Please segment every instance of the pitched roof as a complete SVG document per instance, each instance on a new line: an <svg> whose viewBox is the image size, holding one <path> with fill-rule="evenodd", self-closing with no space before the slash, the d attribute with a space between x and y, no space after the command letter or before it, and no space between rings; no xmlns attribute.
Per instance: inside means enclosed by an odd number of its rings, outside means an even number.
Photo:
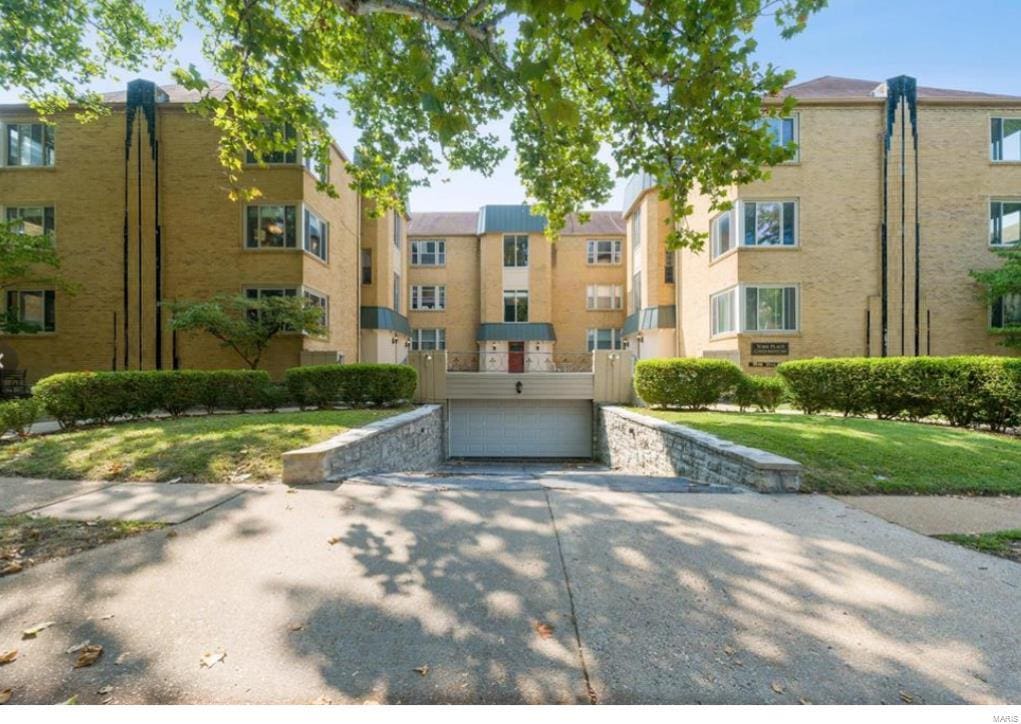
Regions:
<svg viewBox="0 0 1021 724"><path fill-rule="evenodd" d="M205 93L188 89L178 84L156 86L167 96L160 101L174 103L196 103L204 97ZM209 82L208 94L217 98L223 98L231 87L227 82L213 80ZM102 94L103 101L107 103L126 103L127 95L126 89Z"/></svg>
<svg viewBox="0 0 1021 724"><path fill-rule="evenodd" d="M884 98L886 93L886 82L833 76L823 76L808 81L788 86L778 94L780 98L791 96L801 100L860 99L875 99ZM950 99L1002 99L1019 100L1021 97L1001 94L994 94L979 92L918 86L917 90L919 99L937 98Z"/></svg>
<svg viewBox="0 0 1021 724"><path fill-rule="evenodd" d="M539 233L545 229L546 220L540 216L531 214L526 205L486 205L478 212L420 212L412 214L408 230L409 236L475 236L483 233L504 232L516 232ZM598 234L611 235L623 235L625 231L621 214L615 211L598 210L589 212L590 220L582 225L575 214L569 217L562 233L566 235Z"/></svg>

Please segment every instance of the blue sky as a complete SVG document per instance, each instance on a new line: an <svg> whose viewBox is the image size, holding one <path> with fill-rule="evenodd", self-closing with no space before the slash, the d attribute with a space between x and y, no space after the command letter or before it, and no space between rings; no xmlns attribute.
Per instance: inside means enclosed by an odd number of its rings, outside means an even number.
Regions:
<svg viewBox="0 0 1021 724"><path fill-rule="evenodd" d="M807 31L786 42L779 37L771 20L759 23L757 60L796 70L799 82L826 74L879 81L900 74L914 75L921 85L1021 95L1021 77L1016 68L1017 27L1021 26L1021 0L830 0L830 6L810 19ZM526 197L514 174L513 152L489 179L473 172L441 173L430 188L418 189L411 197L412 211L472 210L486 203L521 203ZM186 33L178 53L182 61L204 68L200 53L200 39L193 33ZM348 151L353 147L357 132L341 114L331 128L340 145ZM625 181L620 179L607 207L619 209ZM169 80L167 72L140 74L161 83ZM170 0L151 0L151 7L166 7ZM0 102L13 101L13 94L0 91ZM123 82L107 84L101 90L122 88ZM494 127L507 138L506 123Z"/></svg>

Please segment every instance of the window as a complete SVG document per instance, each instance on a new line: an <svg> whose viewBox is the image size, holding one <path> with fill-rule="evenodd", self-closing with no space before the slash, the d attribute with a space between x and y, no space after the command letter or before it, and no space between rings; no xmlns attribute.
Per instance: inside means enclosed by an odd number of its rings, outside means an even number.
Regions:
<svg viewBox="0 0 1021 724"><path fill-rule="evenodd" d="M329 308L328 297L312 290L306 289L303 292L304 299L312 306L318 307L321 312L320 323L328 336L329 318Z"/></svg>
<svg viewBox="0 0 1021 724"><path fill-rule="evenodd" d="M590 352L596 350L618 350L622 349L622 330L609 328L611 329L588 329L588 349Z"/></svg>
<svg viewBox="0 0 1021 724"><path fill-rule="evenodd" d="M764 119L764 124L773 137L773 145L778 146L786 146L793 142L797 143L797 123L795 117L785 117L781 118L768 118Z"/></svg>
<svg viewBox="0 0 1021 724"><path fill-rule="evenodd" d="M328 224L307 208L304 213L304 250L324 261L328 259Z"/></svg>
<svg viewBox="0 0 1021 724"><path fill-rule="evenodd" d="M296 248L296 206L290 205L253 205L247 207L246 240L246 247L251 249L262 248Z"/></svg>
<svg viewBox="0 0 1021 724"><path fill-rule="evenodd" d="M504 267L527 267L529 246L527 235L505 235L503 240L504 250Z"/></svg>
<svg viewBox="0 0 1021 724"><path fill-rule="evenodd" d="M504 290L504 322L528 322L528 290Z"/></svg>
<svg viewBox="0 0 1021 724"><path fill-rule="evenodd" d="M411 264L414 266L445 266L445 240L416 240L411 242Z"/></svg>
<svg viewBox="0 0 1021 724"><path fill-rule="evenodd" d="M445 336L445 329L438 328L436 329L416 329L412 330L411 341L413 350L442 350L446 349Z"/></svg>
<svg viewBox="0 0 1021 724"><path fill-rule="evenodd" d="M411 310L444 310L446 301L446 287L441 285L416 285L411 287Z"/></svg>
<svg viewBox="0 0 1021 724"><path fill-rule="evenodd" d="M736 308L735 299L737 288L732 289L712 295L710 300L711 308L711 335L715 336L735 332L737 328L735 312Z"/></svg>
<svg viewBox="0 0 1021 724"><path fill-rule="evenodd" d="M304 149L302 155L302 164L307 171L318 181L325 183L329 183L329 164L325 165L320 164L317 157L311 149Z"/></svg>
<svg viewBox="0 0 1021 724"><path fill-rule="evenodd" d="M1018 326L1021 326L1021 294L1016 293L1005 295L994 302L991 307L991 315L990 326L995 329L1001 329Z"/></svg>
<svg viewBox="0 0 1021 724"><path fill-rule="evenodd" d="M732 231L732 212L728 210L722 213L713 219L711 226L711 254L713 258L720 256L733 248L734 241Z"/></svg>
<svg viewBox="0 0 1021 724"><path fill-rule="evenodd" d="M248 299L258 301L272 298L283 297L296 297L298 294L298 288L282 287L251 287L245 289L245 295ZM259 319L259 310L251 309L247 311L249 318L255 320Z"/></svg>
<svg viewBox="0 0 1021 724"><path fill-rule="evenodd" d="M744 321L743 330L748 331L793 331L797 329L797 304L795 287L745 287L741 289L744 297Z"/></svg>
<svg viewBox="0 0 1021 724"><path fill-rule="evenodd" d="M6 125L4 162L9 166L25 166L46 167L53 166L55 161L54 148L54 132L52 127L41 123L15 123Z"/></svg>
<svg viewBox="0 0 1021 724"><path fill-rule="evenodd" d="M298 163L298 153L296 141L296 130L289 124L284 124L282 135L279 125L270 125L267 129L267 134L275 137L273 142L288 146L288 150L270 152L260 157L253 150L246 151L246 164L265 164L269 165L294 164Z"/></svg>
<svg viewBox="0 0 1021 724"><path fill-rule="evenodd" d="M621 240L588 240L587 245L587 263L593 265L604 265L619 264L621 261Z"/></svg>
<svg viewBox="0 0 1021 724"><path fill-rule="evenodd" d="M991 118L991 160L996 161L1021 161L1021 118Z"/></svg>
<svg viewBox="0 0 1021 724"><path fill-rule="evenodd" d="M633 212L631 219L631 235L632 247L637 249L641 244L641 213L640 207Z"/></svg>
<svg viewBox="0 0 1021 724"><path fill-rule="evenodd" d="M621 286L617 285L589 285L587 288L587 309L592 310L601 310L622 309L623 305L623 291Z"/></svg>
<svg viewBox="0 0 1021 724"><path fill-rule="evenodd" d="M371 249L361 249L361 283L367 285L372 283L373 274L372 273L372 253Z"/></svg>
<svg viewBox="0 0 1021 724"><path fill-rule="evenodd" d="M993 246L1004 246L1017 245L1021 239L1021 200L995 200L990 202L989 244Z"/></svg>
<svg viewBox="0 0 1021 724"><path fill-rule="evenodd" d="M642 289L641 272L636 272L632 278L632 288L631 293L632 311L638 312L641 308L642 302Z"/></svg>
<svg viewBox="0 0 1021 724"><path fill-rule="evenodd" d="M401 278L399 274L395 272L393 275L393 311L400 313L401 307Z"/></svg>
<svg viewBox="0 0 1021 724"><path fill-rule="evenodd" d="M10 223L12 231L31 236L40 236L44 234L54 234L54 207L6 207L6 221Z"/></svg>
<svg viewBox="0 0 1021 724"><path fill-rule="evenodd" d="M401 246L402 226L402 218L398 212L394 211L393 214L393 233L394 235L393 240L394 246L399 250Z"/></svg>
<svg viewBox="0 0 1021 724"><path fill-rule="evenodd" d="M665 251L664 274L664 283L671 284L675 283L675 252L669 249Z"/></svg>
<svg viewBox="0 0 1021 724"><path fill-rule="evenodd" d="M796 214L795 201L757 201L755 202L742 202L744 227L743 246L796 246Z"/></svg>
<svg viewBox="0 0 1021 724"><path fill-rule="evenodd" d="M55 290L32 290L30 291L8 291L6 295L6 313L10 319L25 328L25 331L38 332L55 332Z"/></svg>

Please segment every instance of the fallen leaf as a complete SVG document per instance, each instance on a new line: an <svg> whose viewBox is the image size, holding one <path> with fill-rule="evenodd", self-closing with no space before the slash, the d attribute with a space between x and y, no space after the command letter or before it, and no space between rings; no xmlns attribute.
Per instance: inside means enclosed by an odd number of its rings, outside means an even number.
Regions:
<svg viewBox="0 0 1021 724"><path fill-rule="evenodd" d="M289 625L288 630L292 632L302 631L305 627L305 623L293 623Z"/></svg>
<svg viewBox="0 0 1021 724"><path fill-rule="evenodd" d="M12 689L7 689L0 691L0 705L5 704L11 700L12 694Z"/></svg>
<svg viewBox="0 0 1021 724"><path fill-rule="evenodd" d="M200 666L204 668L211 668L217 664L223 662L226 656L226 652L224 651L213 653L205 653L200 660Z"/></svg>
<svg viewBox="0 0 1021 724"><path fill-rule="evenodd" d="M13 662L17 659L18 654L18 650L10 650L1 652L0 653L0 665L4 665L9 664Z"/></svg>
<svg viewBox="0 0 1021 724"><path fill-rule="evenodd" d="M298 492L295 489L291 488L290 488L285 492L288 494L294 494Z"/></svg>
<svg viewBox="0 0 1021 724"><path fill-rule="evenodd" d="M331 546L341 542L342 539L338 537L335 537L328 539L328 544L331 545Z"/></svg>
<svg viewBox="0 0 1021 724"><path fill-rule="evenodd" d="M799 697L799 703L803 705L812 705L812 702L806 698L805 697L801 697L800 699Z"/></svg>
<svg viewBox="0 0 1021 724"><path fill-rule="evenodd" d="M130 656L130 652L125 651L127 652L123 652L117 656L114 662L115 665L122 665L128 660Z"/></svg>
<svg viewBox="0 0 1021 724"><path fill-rule="evenodd" d="M59 704L63 705L78 705L78 700L77 693Z"/></svg>
<svg viewBox="0 0 1021 724"><path fill-rule="evenodd" d="M24 630L22 635L23 639L35 638L39 633L56 624L54 621L47 621L30 627Z"/></svg>
<svg viewBox="0 0 1021 724"><path fill-rule="evenodd" d="M778 694L783 694L785 691L785 687L780 681L774 681L771 683L771 687L774 692Z"/></svg>
<svg viewBox="0 0 1021 724"><path fill-rule="evenodd" d="M554 626L548 623L542 622L536 622L534 628L540 638L547 639L551 638L554 633Z"/></svg>
<svg viewBox="0 0 1021 724"><path fill-rule="evenodd" d="M82 650L90 644L90 640L86 640L81 642L66 649L65 653L70 654L76 653Z"/></svg>
<svg viewBox="0 0 1021 724"><path fill-rule="evenodd" d="M414 668L413 671L424 677L429 673L429 665L422 665L424 666Z"/></svg>
<svg viewBox="0 0 1021 724"><path fill-rule="evenodd" d="M902 702L910 704L914 702L913 696L909 693L902 690L899 692L899 696Z"/></svg>
<svg viewBox="0 0 1021 724"><path fill-rule="evenodd" d="M167 532L166 537L169 538L174 538L178 536L178 532L175 530L171 530Z"/></svg>
<svg viewBox="0 0 1021 724"><path fill-rule="evenodd" d="M18 573L23 570L23 565L18 561L12 561L4 566L0 571L0 575L4 576Z"/></svg>
<svg viewBox="0 0 1021 724"><path fill-rule="evenodd" d="M723 650L726 655L731 656L736 653L736 649L728 644L723 647Z"/></svg>
<svg viewBox="0 0 1021 724"><path fill-rule="evenodd" d="M99 644L90 644L81 649L73 668L82 668L92 666L101 656L103 652L103 646Z"/></svg>
<svg viewBox="0 0 1021 724"><path fill-rule="evenodd" d="M99 620L109 620L115 617L115 614L108 614L101 616Z"/></svg>
<svg viewBox="0 0 1021 724"><path fill-rule="evenodd" d="M106 695L111 693L114 688L110 685L106 685L99 689L95 692L100 695Z"/></svg>

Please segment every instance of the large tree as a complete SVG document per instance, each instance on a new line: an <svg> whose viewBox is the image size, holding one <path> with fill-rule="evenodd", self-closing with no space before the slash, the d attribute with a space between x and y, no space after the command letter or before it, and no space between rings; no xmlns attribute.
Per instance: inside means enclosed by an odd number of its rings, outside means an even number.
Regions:
<svg viewBox="0 0 1021 724"><path fill-rule="evenodd" d="M41 110L59 109L72 102L89 113L104 112L95 95L82 90L117 67L137 68L171 55L178 23L186 22L203 34L203 54L215 73L231 85L226 95L208 95L199 108L223 133L220 155L236 195L252 194L240 184L245 149L268 153L298 142L275 130L292 123L306 147L325 160L332 98L345 104L361 134L351 168L355 187L385 208L401 206L411 190L435 177L440 164L490 173L508 151L486 126L509 116L519 177L556 235L569 213L608 201L612 174L651 173L680 219L693 192L705 193L721 206L727 186L754 181L792 150L774 147L761 115L789 112L791 102L763 107L762 98L777 94L793 74L755 61L753 31L758 20L770 14L784 38L796 34L827 0L180 0L175 17L150 18L138 0L5 0L0 33L0 83L26 89L27 98ZM191 67L175 70L178 81L193 89L207 89L207 80ZM705 239L680 223L672 242L700 247ZM611 149L616 170L599 160L602 147Z"/></svg>

